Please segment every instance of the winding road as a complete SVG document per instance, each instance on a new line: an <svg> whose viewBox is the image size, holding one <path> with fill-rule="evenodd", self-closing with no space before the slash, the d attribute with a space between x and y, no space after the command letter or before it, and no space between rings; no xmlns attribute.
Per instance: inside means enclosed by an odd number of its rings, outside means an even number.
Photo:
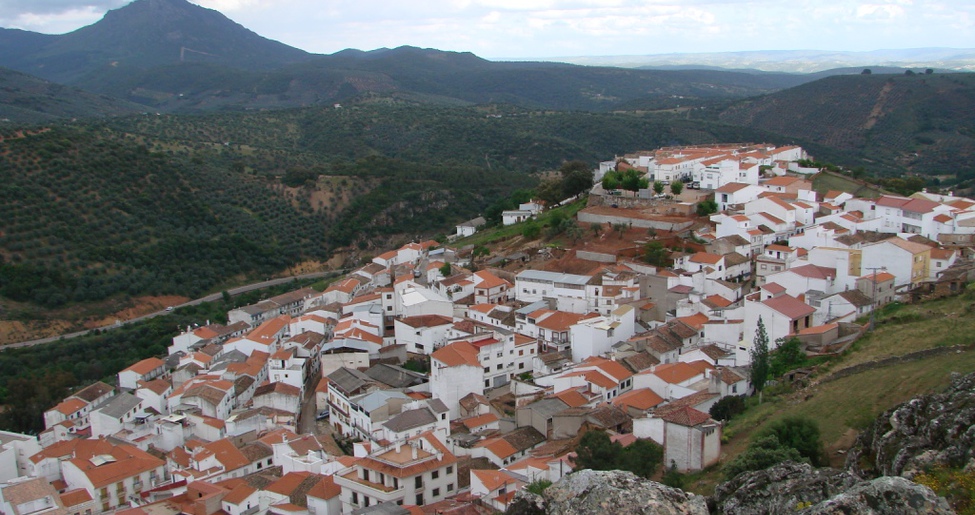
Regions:
<svg viewBox="0 0 975 515"><path fill-rule="evenodd" d="M122 321L112 325L27 341L8 344L0 347L0 351L11 348L29 347L86 335L95 330L108 330L160 316L166 316L172 312L167 310L162 310L145 315ZM348 270L337 270L339 271L317 272L273 279L241 286L227 290L230 295L234 296L255 290L287 283L295 280L314 279L325 277L334 274L345 274ZM192 306L207 302L212 302L220 299L224 293L220 292L174 306L177 309L181 307Z"/></svg>

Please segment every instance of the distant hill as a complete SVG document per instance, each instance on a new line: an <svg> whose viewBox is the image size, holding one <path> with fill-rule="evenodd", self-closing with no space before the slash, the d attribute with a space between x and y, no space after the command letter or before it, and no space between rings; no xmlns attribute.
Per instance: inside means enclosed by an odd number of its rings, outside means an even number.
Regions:
<svg viewBox="0 0 975 515"><path fill-rule="evenodd" d="M275 68L285 64L309 59L312 54L262 37L230 20L217 11L201 7L183 0L138 0L122 8L110 11L97 23L60 36L48 36L22 31L5 30L0 39L0 64L50 80L68 84L94 81L93 76L120 68L131 72L180 63L208 63L253 70Z"/></svg>
<svg viewBox="0 0 975 515"><path fill-rule="evenodd" d="M920 70L928 68L957 71L975 71L975 48L915 48L866 51L800 50L767 50L732 52L655 54L651 55L568 57L556 58L562 62L593 66L613 66L639 68L709 67L715 69L795 73L814 73L843 68L880 68L885 67Z"/></svg>
<svg viewBox="0 0 975 515"><path fill-rule="evenodd" d="M851 166L862 165L877 172L897 173L905 171L934 175L975 172L975 116L975 74L935 74L929 75L873 75L833 76L786 90L738 102L720 113L719 118L722 122L764 130L820 145L827 154L815 156L829 161L831 148L860 157L858 163L843 163Z"/></svg>
<svg viewBox="0 0 975 515"><path fill-rule="evenodd" d="M35 77L0 67L0 118L6 123L41 123L64 118L91 118L131 114L144 110L143 106L103 95L96 95L77 88L44 81Z"/></svg>
<svg viewBox="0 0 975 515"><path fill-rule="evenodd" d="M394 94L419 102L455 105L503 102L552 109L611 110L636 99L651 98L665 106L686 105L721 98L743 98L797 85L807 79L791 74L755 74L706 70L662 71L580 66L540 62L491 62L471 54L407 47L369 51L348 50L329 55L314 55L259 36L216 12L181 0L139 0L110 12L99 22L64 35L51 36L15 30L0 30L0 65L53 81L143 104L155 111L184 112L206 110L298 107L337 103L359 95Z"/></svg>

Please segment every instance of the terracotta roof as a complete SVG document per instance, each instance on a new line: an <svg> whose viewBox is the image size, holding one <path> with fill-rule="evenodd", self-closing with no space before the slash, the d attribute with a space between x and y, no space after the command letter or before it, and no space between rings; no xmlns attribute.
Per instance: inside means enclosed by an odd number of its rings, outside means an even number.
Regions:
<svg viewBox="0 0 975 515"><path fill-rule="evenodd" d="M111 452L102 454L110 454L115 460L98 465L89 460L95 455L82 456L76 453L76 457L68 461L78 468L95 488L100 488L149 471L165 466L165 462L131 445L122 444L112 447Z"/></svg>
<svg viewBox="0 0 975 515"><path fill-rule="evenodd" d="M714 307L718 307L721 308L731 306L733 303L729 300L719 295L715 294L716 295L711 295L702 300L703 302L709 304Z"/></svg>
<svg viewBox="0 0 975 515"><path fill-rule="evenodd" d="M563 402L571 408L583 406L590 401L578 391L574 389L570 389L559 392L553 396L557 398Z"/></svg>
<svg viewBox="0 0 975 515"><path fill-rule="evenodd" d="M90 403L103 396L115 390L113 389L115 388L101 381L98 381L72 394L71 397L77 397Z"/></svg>
<svg viewBox="0 0 975 515"><path fill-rule="evenodd" d="M122 372L134 372L140 375L147 375L157 368L164 367L165 363L159 358L151 357L142 360L122 370Z"/></svg>
<svg viewBox="0 0 975 515"><path fill-rule="evenodd" d="M892 281L896 279L894 275L887 272L878 272L880 273L866 275L859 278L871 281L875 280L880 283L888 281ZM874 275L876 275L876 279L874 279Z"/></svg>
<svg viewBox="0 0 975 515"><path fill-rule="evenodd" d="M507 458L517 453L517 449L501 437L495 437L478 443L475 447L483 447L502 460Z"/></svg>
<svg viewBox="0 0 975 515"><path fill-rule="evenodd" d="M930 246L910 241L897 237L896 237L885 240L913 254L918 254L932 250Z"/></svg>
<svg viewBox="0 0 975 515"><path fill-rule="evenodd" d="M724 185L716 189L715 191L721 193L733 193L742 190L750 185L742 183L737 183L733 182Z"/></svg>
<svg viewBox="0 0 975 515"><path fill-rule="evenodd" d="M656 416L668 422L684 426L691 427L702 424L710 420L710 416L706 413L704 413L691 407L683 407L671 410L660 410L661 412L655 413Z"/></svg>
<svg viewBox="0 0 975 515"><path fill-rule="evenodd" d="M653 374L666 382L672 384L678 384L703 374L701 370L687 363L680 362L659 365L653 368L649 371L643 372L643 374Z"/></svg>
<svg viewBox="0 0 975 515"><path fill-rule="evenodd" d="M76 398L68 398L54 407L53 409L67 416L77 412L90 404L83 400Z"/></svg>
<svg viewBox="0 0 975 515"><path fill-rule="evenodd" d="M61 500L65 508L69 508L80 505L86 502L92 501L93 499L89 492L83 488L73 489L60 495Z"/></svg>
<svg viewBox="0 0 975 515"><path fill-rule="evenodd" d="M763 304L784 315L791 320L795 320L810 315L815 312L815 308L787 294L783 294L763 301Z"/></svg>
<svg viewBox="0 0 975 515"><path fill-rule="evenodd" d="M590 315L572 313L561 311L552 311L550 315L541 320L536 320L536 326L553 331L561 332L566 331L573 325L586 318L590 318Z"/></svg>
<svg viewBox="0 0 975 515"><path fill-rule="evenodd" d="M508 484L518 483L518 481L508 474L499 470L471 470L470 472L481 482L489 493L499 489Z"/></svg>
<svg viewBox="0 0 975 515"><path fill-rule="evenodd" d="M619 363L615 361L600 357L592 356L584 360L580 365L587 366L597 366L599 369L618 381L622 381L632 376L633 374Z"/></svg>
<svg viewBox="0 0 975 515"><path fill-rule="evenodd" d="M798 334L803 335L822 334L836 328L838 328L839 324L834 322L822 325L814 326L810 327L800 330Z"/></svg>
<svg viewBox="0 0 975 515"><path fill-rule="evenodd" d="M465 419L462 420L462 424L469 429L473 429L473 428L499 421L497 416L491 413L486 414L477 416Z"/></svg>
<svg viewBox="0 0 975 515"><path fill-rule="evenodd" d="M253 494L259 490L253 488L246 484L240 484L232 489L229 493L225 495L222 501L230 504L237 505L244 501Z"/></svg>
<svg viewBox="0 0 975 515"><path fill-rule="evenodd" d="M640 388L642 389L633 390L620 395L612 400L612 404L625 406L640 410L645 410L658 405L665 400L648 388Z"/></svg>
<svg viewBox="0 0 975 515"><path fill-rule="evenodd" d="M466 341L458 341L442 347L434 352L431 357L441 362L450 367L459 366L471 366L480 368L481 366L478 356L478 352L476 348Z"/></svg>
<svg viewBox="0 0 975 515"><path fill-rule="evenodd" d="M235 470L246 466L251 463L244 454L227 439L221 439L203 446L203 451L204 455L212 453L220 463L224 466L227 471ZM198 459L194 454L194 458Z"/></svg>
<svg viewBox="0 0 975 515"><path fill-rule="evenodd" d="M309 490L307 496L325 500L337 498L341 493L341 487L335 484L333 475L325 475L320 477L317 483Z"/></svg>

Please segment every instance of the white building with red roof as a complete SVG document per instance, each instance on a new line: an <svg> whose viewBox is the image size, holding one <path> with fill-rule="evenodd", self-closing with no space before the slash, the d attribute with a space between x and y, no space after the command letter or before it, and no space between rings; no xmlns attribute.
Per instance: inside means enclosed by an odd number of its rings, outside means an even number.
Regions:
<svg viewBox="0 0 975 515"><path fill-rule="evenodd" d="M600 357L591 357L584 360L577 365L550 378L537 378L536 382L541 381L545 384L551 383L555 394L568 390L583 388L585 394L599 397L604 401L608 402L633 388L633 373L618 362Z"/></svg>
<svg viewBox="0 0 975 515"><path fill-rule="evenodd" d="M480 304L489 303L493 304L502 303L508 300L510 291L513 286L509 281L500 278L488 271L483 270L474 273L472 277L474 284L474 302Z"/></svg>
<svg viewBox="0 0 975 515"><path fill-rule="evenodd" d="M485 368L489 368L481 364L478 349L467 341L458 341L444 346L434 352L431 356L430 390L434 397L440 399L449 409L449 418L452 420L460 417L460 399L471 393L483 395L485 388Z"/></svg>
<svg viewBox="0 0 975 515"><path fill-rule="evenodd" d="M446 342L446 335L453 323L453 318L441 315L421 315L415 316L398 318L394 320L394 331L396 343L406 345L407 352L419 354L428 355Z"/></svg>
<svg viewBox="0 0 975 515"><path fill-rule="evenodd" d="M569 327L572 357L573 361L579 362L594 356L601 356L609 352L616 343L626 340L634 335L636 331L636 309L630 305L622 305L613 310L608 316L602 316L586 318Z"/></svg>
<svg viewBox="0 0 975 515"><path fill-rule="evenodd" d="M500 512L506 511L516 492L528 485L525 480L506 470L481 470L471 469L470 474L470 489L472 495L482 503Z"/></svg>
<svg viewBox="0 0 975 515"><path fill-rule="evenodd" d="M335 483L341 490L342 513L349 513L354 510L383 503L414 505L431 504L456 495L459 485L457 478L457 459L432 433L424 433L405 442L400 442L380 448L357 460L352 466L339 471L334 476Z"/></svg>
<svg viewBox="0 0 975 515"><path fill-rule="evenodd" d="M664 464L674 464L678 471L683 473L701 470L717 462L720 456L722 426L706 413L679 401L655 410L647 417L634 419L633 434L639 438L649 438L661 445L664 449Z"/></svg>
<svg viewBox="0 0 975 515"><path fill-rule="evenodd" d="M130 445L109 445L101 447L76 447L74 453L62 463L63 476L68 489L85 489L102 511L108 511L118 507L128 506L131 499L138 499L142 491L152 489L170 478L164 461ZM98 453L90 452L97 449Z"/></svg>
<svg viewBox="0 0 975 515"><path fill-rule="evenodd" d="M743 340L740 345L748 351L753 347L753 343L759 318L763 321L769 340L769 349L773 350L777 345L778 340L797 333L801 330L815 325L813 319L816 309L795 297L783 292L761 301L758 292L745 297Z"/></svg>
<svg viewBox="0 0 975 515"><path fill-rule="evenodd" d="M137 388L140 381L150 381L157 378L163 378L166 374L165 363L160 359L155 357L151 357L142 360L124 369L117 374L118 383L119 387L128 390L133 390Z"/></svg>

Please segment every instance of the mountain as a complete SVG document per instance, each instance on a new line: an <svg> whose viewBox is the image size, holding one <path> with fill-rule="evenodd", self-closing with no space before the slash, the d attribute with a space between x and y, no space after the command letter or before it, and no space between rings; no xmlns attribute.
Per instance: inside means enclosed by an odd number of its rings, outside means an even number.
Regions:
<svg viewBox="0 0 975 515"><path fill-rule="evenodd" d="M103 95L96 95L74 87L66 86L42 80L32 76L0 67L0 118L6 122L21 123L40 123L65 118L92 118L132 114L145 110L143 106Z"/></svg>
<svg viewBox="0 0 975 515"><path fill-rule="evenodd" d="M901 173L905 170L925 174L975 174L971 164L975 158L975 124L971 115L975 112L975 73L936 74L832 76L793 88L736 103L717 115L721 122L764 130L796 139L798 143L811 142L822 146L827 155L815 154L818 159L830 160L829 152L833 149L859 156L859 162L845 164L850 166L863 165L875 172Z"/></svg>
<svg viewBox="0 0 975 515"><path fill-rule="evenodd" d="M561 62L593 66L610 66L640 68L685 67L708 68L794 73L813 73L842 68L865 68L888 67L918 69L930 68L955 71L975 71L975 49L937 48L917 48L864 51L792 50L697 53L679 53L625 56L562 57L556 59Z"/></svg>
<svg viewBox="0 0 975 515"><path fill-rule="evenodd" d="M46 36L28 32L5 30L0 40L0 64L50 80L69 84L117 68L134 71L187 62L202 62L253 70L261 70L309 59L311 54L262 37L230 20L217 11L201 7L183 0L137 0L126 6L109 12L98 22L61 36Z"/></svg>
<svg viewBox="0 0 975 515"><path fill-rule="evenodd" d="M456 105L503 102L542 108L594 110L611 110L637 99L653 99L648 104L665 108L719 99L756 96L810 80L793 74L757 74L704 70L662 71L580 66L541 62L492 62L471 54L407 47L369 51L348 50L329 55L315 55L263 38L214 11L180 0L139 0L110 12L97 23L64 35L51 36L13 30L0 31L0 65L49 80L147 105L153 111L183 112L226 109L285 108L342 102L361 95L392 95L417 102Z"/></svg>

